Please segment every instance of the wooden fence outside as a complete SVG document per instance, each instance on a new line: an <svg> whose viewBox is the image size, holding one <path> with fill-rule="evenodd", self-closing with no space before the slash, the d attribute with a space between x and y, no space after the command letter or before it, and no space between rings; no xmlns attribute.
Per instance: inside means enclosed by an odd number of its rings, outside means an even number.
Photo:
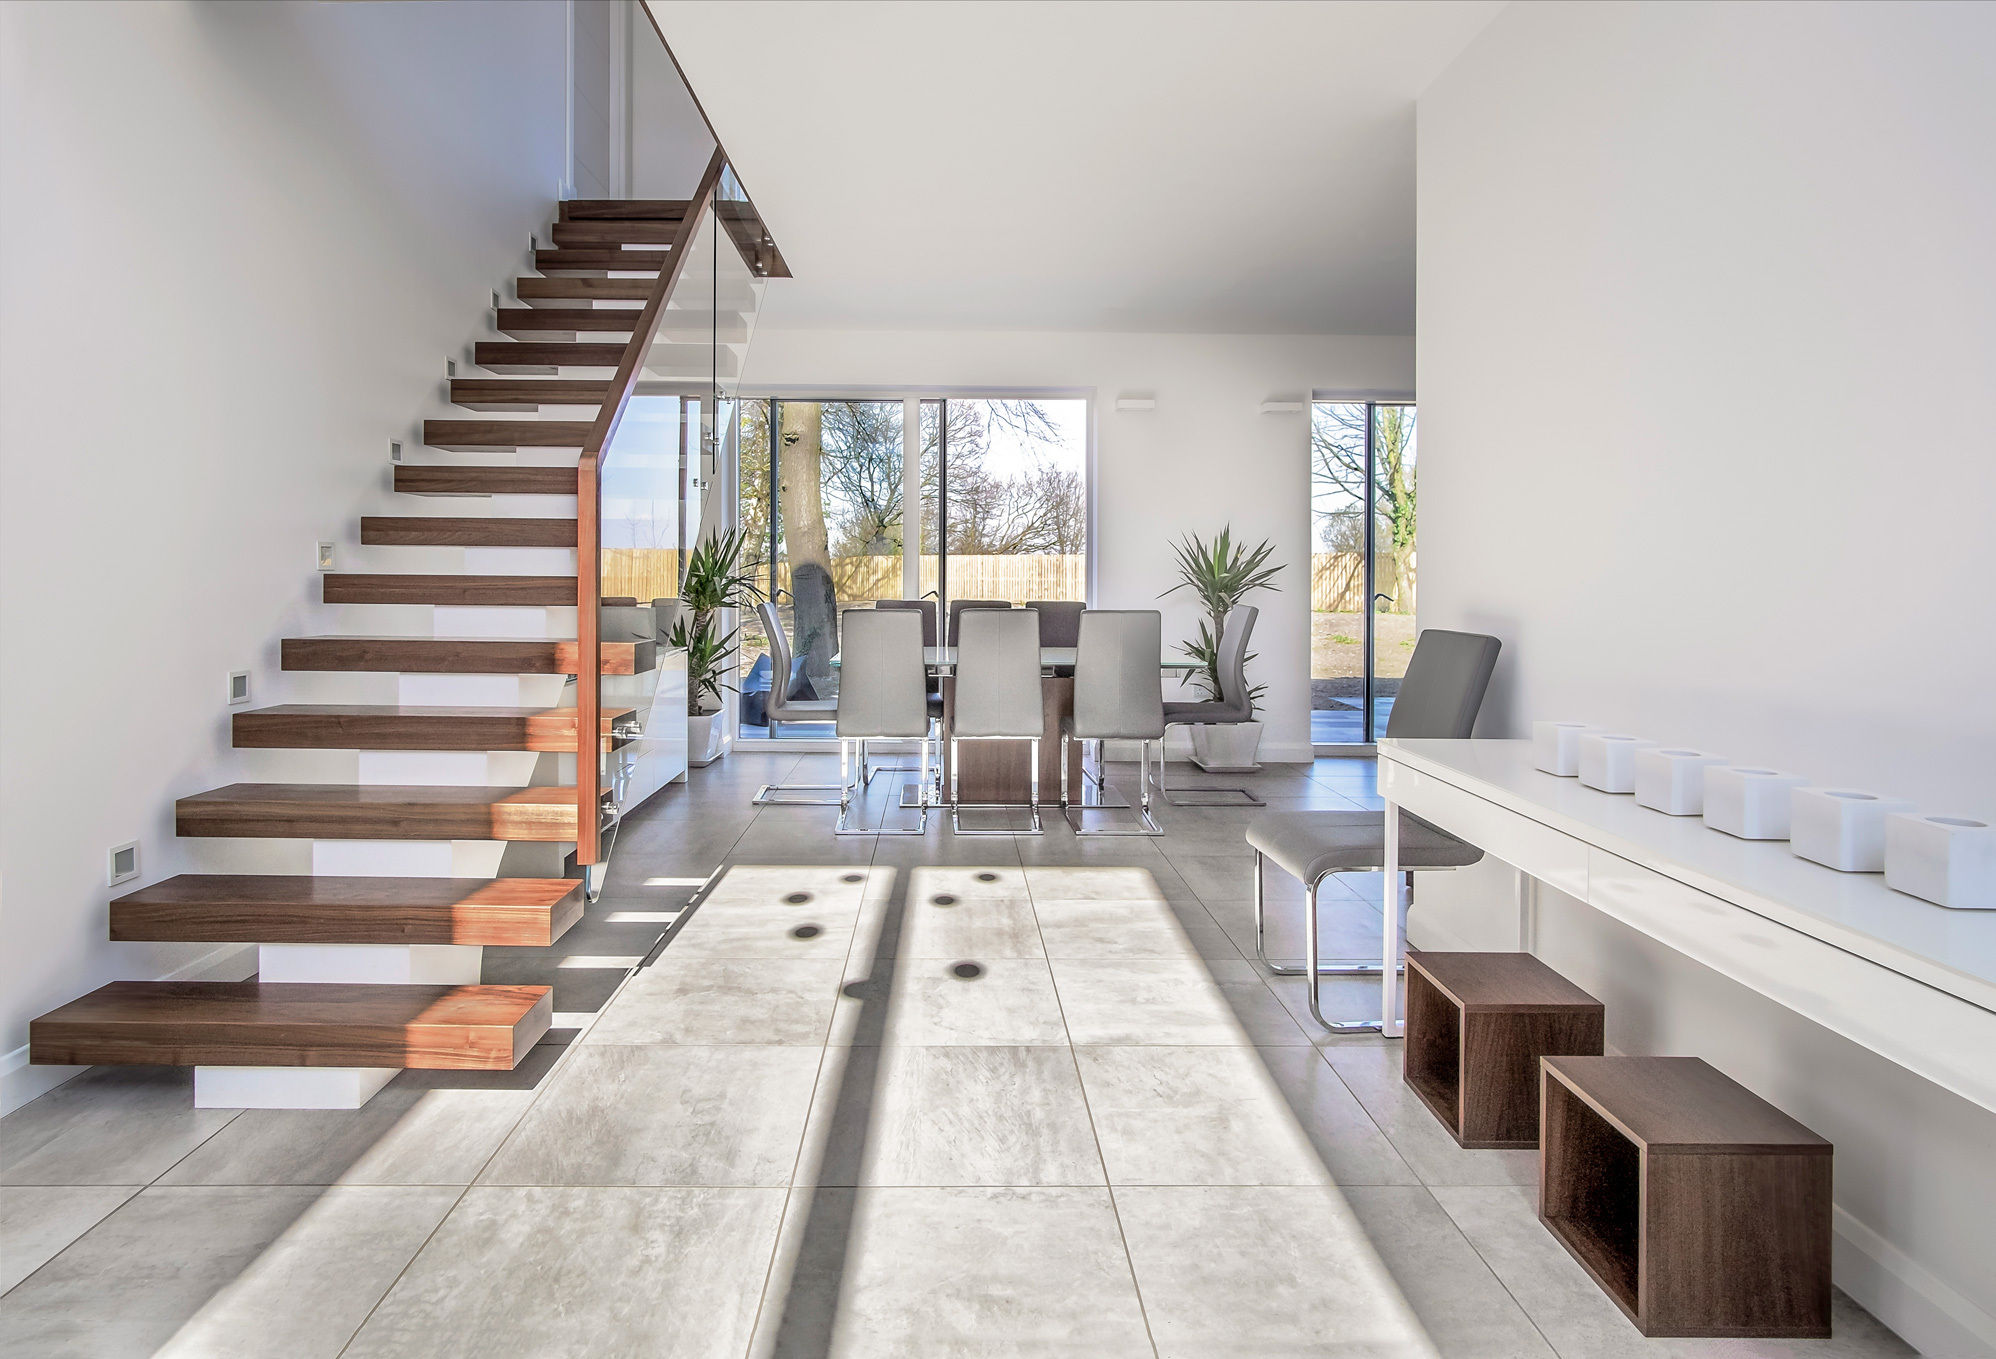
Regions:
<svg viewBox="0 0 1996 1359"><path fill-rule="evenodd" d="M1311 560L1311 607L1313 612L1356 613L1365 612L1364 554L1359 552L1314 553ZM1395 597L1385 611L1396 613L1414 613L1415 596L1414 579L1399 583L1395 575L1391 555L1379 554L1375 559L1375 589Z"/></svg>

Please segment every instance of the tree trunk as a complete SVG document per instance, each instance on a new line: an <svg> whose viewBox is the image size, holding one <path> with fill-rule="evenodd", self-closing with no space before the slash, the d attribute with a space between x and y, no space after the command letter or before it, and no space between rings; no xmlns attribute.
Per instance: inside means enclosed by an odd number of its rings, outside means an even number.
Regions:
<svg viewBox="0 0 1996 1359"><path fill-rule="evenodd" d="M830 696L831 657L837 648L835 607L831 585L831 564L822 490L822 411L817 403L783 402L780 406L778 469L780 484L777 497L783 549L789 565L793 608L793 649L819 696ZM788 677L772 677L774 684L788 684Z"/></svg>

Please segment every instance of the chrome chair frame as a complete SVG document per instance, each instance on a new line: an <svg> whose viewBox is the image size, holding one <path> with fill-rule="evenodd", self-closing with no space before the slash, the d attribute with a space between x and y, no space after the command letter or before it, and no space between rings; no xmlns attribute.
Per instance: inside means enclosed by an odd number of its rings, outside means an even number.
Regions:
<svg viewBox="0 0 1996 1359"><path fill-rule="evenodd" d="M788 700L777 700L778 684L787 685L791 658L788 639L782 632L780 619L773 604L765 602L758 606L757 613L768 632L772 649L771 693L772 709L768 721L769 736L776 739L782 719L776 717L773 708ZM840 793L845 785L785 784L762 784L751 799L751 806L841 806L839 797L789 796L785 794ZM835 711L824 715L834 718ZM779 654L782 664L778 667Z"/></svg>
<svg viewBox="0 0 1996 1359"><path fill-rule="evenodd" d="M949 770L949 800L952 834L969 837L989 837L1045 834L1040 812L1040 787L1039 768L1041 737L1026 738L1010 736L960 736L953 734L948 738ZM965 808L976 810L1016 809L1019 804L1003 803L963 803L958 797L960 761L957 747L961 741L1026 740L1030 746L1030 765L1029 826L1026 830L1000 829L966 829L961 825L959 812Z"/></svg>
<svg viewBox="0 0 1996 1359"><path fill-rule="evenodd" d="M1091 783L1100 794L1108 791L1103 743L1101 738L1076 738L1062 733L1060 754L1062 815L1077 836L1127 837L1134 836L1157 837L1167 833L1152 814L1150 767L1151 749L1155 745L1158 768L1158 784L1162 787L1164 762L1164 744L1162 739L1140 741L1139 801L1134 807L1128 802L1112 803L1100 801L1091 804L1086 801L1086 790ZM1097 749L1098 777L1090 779L1084 762L1080 800L1070 798L1070 743L1077 739L1086 742L1093 739ZM1086 828L1086 812L1090 810L1120 810L1137 809L1141 825L1137 828Z"/></svg>
<svg viewBox="0 0 1996 1359"><path fill-rule="evenodd" d="M835 834L845 836L876 835L926 835L930 810L935 804L930 795L931 743L938 728L932 719L931 733L920 738L919 795L915 805L919 810L917 826L911 828L886 826L884 812L881 826L873 828L851 826L850 819L852 793L856 787L863 793L869 782L866 749L870 740L908 738L842 738L839 743L840 749L841 794ZM861 778L856 782L853 777L852 756L856 745ZM877 769L872 772L890 772L885 769Z"/></svg>
<svg viewBox="0 0 1996 1359"><path fill-rule="evenodd" d="M1256 958L1275 976L1309 976L1306 986L1309 1013L1317 1023L1334 1032L1381 1032L1379 1020L1328 1021L1322 1014L1320 983L1324 976L1383 976L1382 965L1364 960L1336 960L1325 962L1317 959L1319 927L1318 892L1322 882L1343 872L1375 872L1384 866L1357 867L1321 874L1314 880L1305 884L1305 965L1292 967L1273 963L1266 956L1264 940L1264 854L1256 850L1253 899ZM1413 887L1413 870L1404 872L1411 907ZM1404 973L1404 962L1395 971ZM1453 871L1425 868L1421 871Z"/></svg>

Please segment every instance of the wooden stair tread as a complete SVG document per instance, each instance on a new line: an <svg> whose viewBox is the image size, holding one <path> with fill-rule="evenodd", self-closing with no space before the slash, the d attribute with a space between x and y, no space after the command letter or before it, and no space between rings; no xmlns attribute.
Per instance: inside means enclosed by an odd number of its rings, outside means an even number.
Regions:
<svg viewBox="0 0 1996 1359"><path fill-rule="evenodd" d="M516 279L515 293L519 300L531 306L552 302L575 300L645 302L655 288L655 280L646 278L620 278L568 275L551 276L521 276Z"/></svg>
<svg viewBox="0 0 1996 1359"><path fill-rule="evenodd" d="M425 419L423 426L423 443L428 446L458 451L547 447L580 449L585 446L595 423L589 420L546 420L531 418L476 420L450 419Z"/></svg>
<svg viewBox="0 0 1996 1359"><path fill-rule="evenodd" d="M563 334L621 332L633 332L642 314L642 309L635 307L521 307L497 309L495 318L496 328L509 335L531 338L543 332L558 332Z"/></svg>
<svg viewBox="0 0 1996 1359"><path fill-rule="evenodd" d="M532 409L544 405L601 405L607 394L607 382L603 380L568 379L457 378L449 382L451 403L473 409L523 408Z"/></svg>
<svg viewBox="0 0 1996 1359"><path fill-rule="evenodd" d="M319 704L286 704L237 713L232 720L232 737L235 748L411 750L575 752L576 747L575 708ZM632 708L604 708L601 723L604 750L616 744L609 736L615 724L633 715Z"/></svg>
<svg viewBox="0 0 1996 1359"><path fill-rule="evenodd" d="M502 494L577 495L578 471L577 466L461 465L401 464L394 467L393 487L398 493L440 495L491 495Z"/></svg>
<svg viewBox="0 0 1996 1359"><path fill-rule="evenodd" d="M235 784L177 800L175 829L180 836L320 839L467 840L554 843L574 841L577 827L575 789L567 786L497 787L438 785Z"/></svg>
<svg viewBox="0 0 1996 1359"><path fill-rule="evenodd" d="M557 248L612 248L626 245L669 246L678 234L683 218L631 218L623 219L557 221L551 228L551 238Z"/></svg>
<svg viewBox="0 0 1996 1359"><path fill-rule="evenodd" d="M560 221L683 219L688 206L688 199L569 199L559 203L558 214Z"/></svg>
<svg viewBox="0 0 1996 1359"><path fill-rule="evenodd" d="M329 573L322 576L322 600L328 604L388 603L485 606L568 606L577 604L577 576L522 576Z"/></svg>
<svg viewBox="0 0 1996 1359"><path fill-rule="evenodd" d="M474 346L474 363L480 367L495 369L553 369L563 367L589 367L616 368L620 362L626 345L622 343L555 341L479 341Z"/></svg>
<svg viewBox="0 0 1996 1359"><path fill-rule="evenodd" d="M670 251L662 249L615 249L570 247L566 248L539 248L534 253L534 267L543 274L578 270L592 272L646 272L655 274L665 268Z"/></svg>
<svg viewBox="0 0 1996 1359"><path fill-rule="evenodd" d="M287 671L352 671L433 674L578 674L578 656L574 639L468 638L340 635L283 639L281 646L281 668ZM604 641L599 644L603 674L624 675L647 673L656 667L656 644L652 641Z"/></svg>
<svg viewBox="0 0 1996 1359"><path fill-rule="evenodd" d="M30 1061L45 1064L152 1064L510 1070L544 1034L552 1021L551 987L122 981L112 983L30 1022Z"/></svg>
<svg viewBox="0 0 1996 1359"><path fill-rule="evenodd" d="M583 915L585 901L581 879L497 878L493 879L189 874L173 877L118 898L110 903L110 938L115 941L437 944L547 947Z"/></svg>
<svg viewBox="0 0 1996 1359"><path fill-rule="evenodd" d="M502 517L365 516L360 524L362 545L388 545L575 548L579 539L576 519Z"/></svg>

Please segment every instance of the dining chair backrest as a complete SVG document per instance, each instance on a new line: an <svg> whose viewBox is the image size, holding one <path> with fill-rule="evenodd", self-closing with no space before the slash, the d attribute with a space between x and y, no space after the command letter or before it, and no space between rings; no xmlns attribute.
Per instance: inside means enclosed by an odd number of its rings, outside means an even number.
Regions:
<svg viewBox="0 0 1996 1359"><path fill-rule="evenodd" d="M1414 653L1394 699L1385 735L1396 738L1469 739L1502 643L1493 636L1427 628L1420 633Z"/></svg>
<svg viewBox="0 0 1996 1359"><path fill-rule="evenodd" d="M793 667L793 656L789 640L774 602L764 601L757 608L768 642L771 665L770 686L767 701L767 711L772 721L783 721L790 706L789 692ZM822 720L822 714L814 713L807 720Z"/></svg>
<svg viewBox="0 0 1996 1359"><path fill-rule="evenodd" d="M960 737L1040 738L1044 731L1038 623L1034 609L969 609L961 619L956 654L952 735Z"/></svg>
<svg viewBox="0 0 1996 1359"><path fill-rule="evenodd" d="M1042 647L1074 647L1078 645L1080 620L1087 607L1085 603L1072 601L1038 601L1026 605L1040 613L1040 640Z"/></svg>
<svg viewBox="0 0 1996 1359"><path fill-rule="evenodd" d="M936 600L924 598L915 600L899 599L875 599L873 607L877 610L898 610L919 611L923 621L923 647L938 647Z"/></svg>
<svg viewBox="0 0 1996 1359"><path fill-rule="evenodd" d="M951 601L948 612L947 646L953 647L958 645L960 620L964 612L970 610L1009 610L1012 606L1008 600L977 600L963 599Z"/></svg>
<svg viewBox="0 0 1996 1359"><path fill-rule="evenodd" d="M1258 615L1258 607L1237 604L1227 615L1219 641L1218 664L1221 687L1220 700L1228 709L1237 711L1239 716L1233 720L1244 722L1250 720L1251 708L1245 671L1248 647Z"/></svg>
<svg viewBox="0 0 1996 1359"><path fill-rule="evenodd" d="M1161 672L1161 613L1153 610L1088 610L1079 616L1073 699L1073 736L1084 739L1157 739L1165 733Z"/></svg>
<svg viewBox="0 0 1996 1359"><path fill-rule="evenodd" d="M840 738L923 737L928 731L927 686L919 615L912 610L849 610L842 623L841 680L836 727Z"/></svg>

